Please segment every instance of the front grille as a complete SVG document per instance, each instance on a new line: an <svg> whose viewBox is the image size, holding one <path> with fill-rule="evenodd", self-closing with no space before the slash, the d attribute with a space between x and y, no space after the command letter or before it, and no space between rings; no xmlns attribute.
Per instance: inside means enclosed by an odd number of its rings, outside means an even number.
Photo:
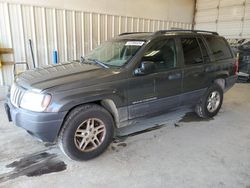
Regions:
<svg viewBox="0 0 250 188"><path fill-rule="evenodd" d="M25 92L25 90L19 87L15 84L13 84L10 91L10 98L11 102L15 107L19 107L20 105L21 100Z"/></svg>

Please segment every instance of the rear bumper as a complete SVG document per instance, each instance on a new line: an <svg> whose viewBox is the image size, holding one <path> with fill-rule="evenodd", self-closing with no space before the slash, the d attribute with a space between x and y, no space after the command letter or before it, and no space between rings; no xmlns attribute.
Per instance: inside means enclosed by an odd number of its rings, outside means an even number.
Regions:
<svg viewBox="0 0 250 188"><path fill-rule="evenodd" d="M236 75L232 75L234 76L231 76L225 79L225 91L224 89L225 92L231 88L232 88L235 83L236 83L238 76Z"/></svg>
<svg viewBox="0 0 250 188"><path fill-rule="evenodd" d="M56 139L58 134L64 118L67 112L49 113L45 112L47 113L34 112L14 107L8 100L5 104L5 108L9 121L13 121L17 127L18 126L24 128L27 132L41 140L45 142L54 142Z"/></svg>

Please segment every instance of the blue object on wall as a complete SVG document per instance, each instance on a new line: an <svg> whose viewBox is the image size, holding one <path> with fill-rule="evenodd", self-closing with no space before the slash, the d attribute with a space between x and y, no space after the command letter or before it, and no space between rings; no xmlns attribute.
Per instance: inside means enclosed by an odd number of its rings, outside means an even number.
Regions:
<svg viewBox="0 0 250 188"><path fill-rule="evenodd" d="M53 63L56 64L58 63L58 52L55 50L53 54Z"/></svg>

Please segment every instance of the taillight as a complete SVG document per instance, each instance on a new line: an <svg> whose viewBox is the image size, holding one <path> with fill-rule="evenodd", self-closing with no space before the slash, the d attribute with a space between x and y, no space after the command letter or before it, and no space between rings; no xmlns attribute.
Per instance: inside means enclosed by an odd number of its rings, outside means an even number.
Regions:
<svg viewBox="0 0 250 188"><path fill-rule="evenodd" d="M234 64L233 69L235 75L238 73L239 69L239 60L237 58Z"/></svg>
<svg viewBox="0 0 250 188"><path fill-rule="evenodd" d="M234 64L233 69L235 75L238 73L239 69L239 53L237 53L237 57Z"/></svg>

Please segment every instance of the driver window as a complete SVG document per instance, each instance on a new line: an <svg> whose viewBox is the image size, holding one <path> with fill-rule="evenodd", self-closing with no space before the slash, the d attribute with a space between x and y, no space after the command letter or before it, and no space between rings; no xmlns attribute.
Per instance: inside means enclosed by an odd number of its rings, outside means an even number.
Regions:
<svg viewBox="0 0 250 188"><path fill-rule="evenodd" d="M175 68L177 63L176 58L176 48L174 39L166 39L168 40L164 40L160 41L152 46L147 50L142 58L142 61L151 61L155 63L155 69L158 73L158 71L163 71L168 70L172 68Z"/></svg>

